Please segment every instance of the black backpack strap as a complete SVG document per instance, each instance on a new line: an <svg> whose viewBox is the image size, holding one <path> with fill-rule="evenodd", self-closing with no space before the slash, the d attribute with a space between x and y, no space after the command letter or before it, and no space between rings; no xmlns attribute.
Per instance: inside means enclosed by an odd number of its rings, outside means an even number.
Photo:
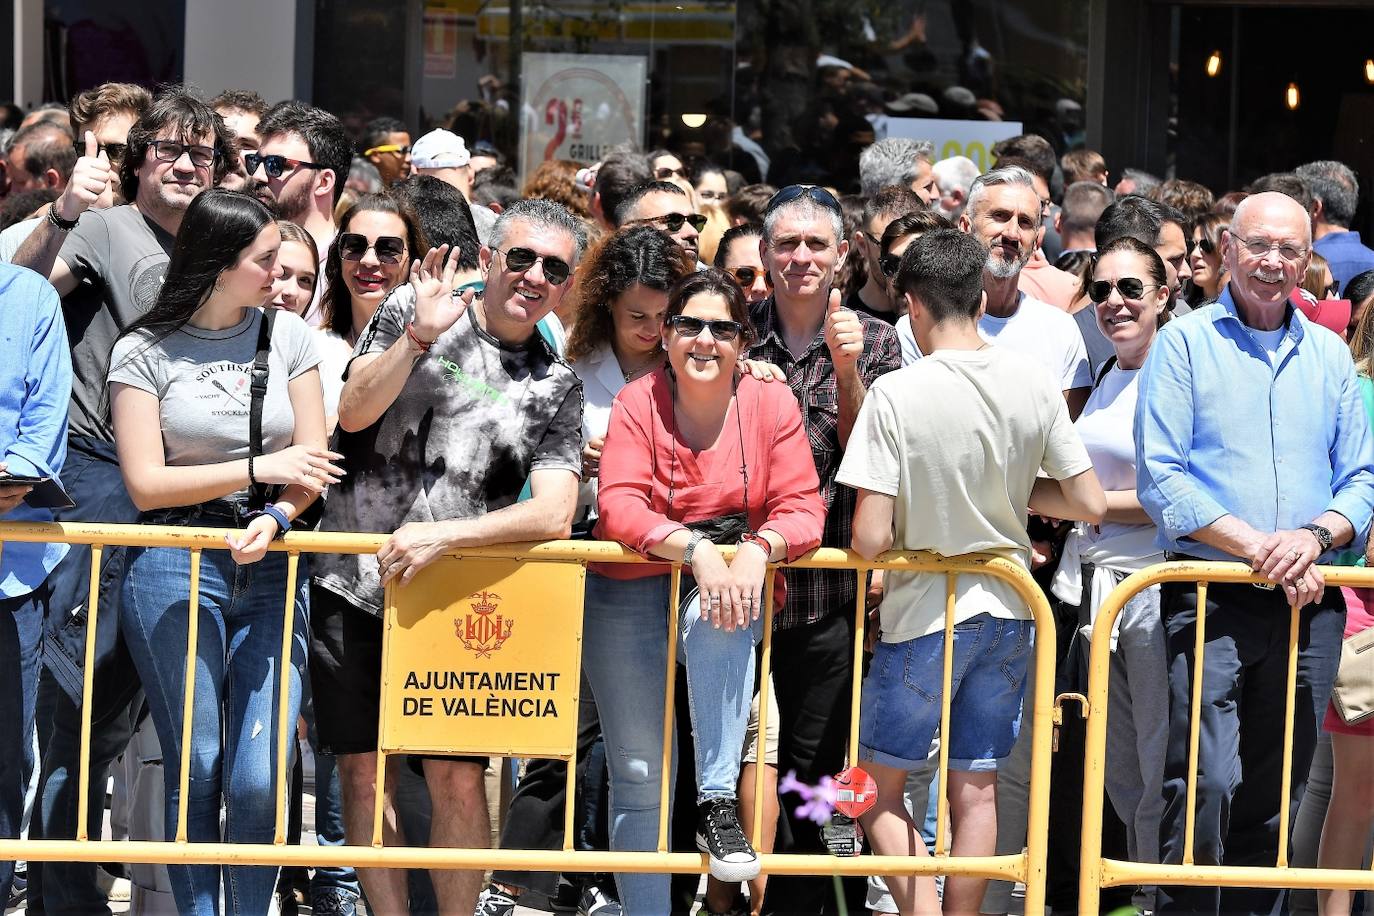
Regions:
<svg viewBox="0 0 1374 916"><path fill-rule="evenodd" d="M250 379L249 445L250 453L255 458L263 453L262 430L262 411L268 385L271 337L276 317L276 308L265 307L260 325L255 357ZM259 482L250 489L249 505L252 510L261 510L268 501L268 486Z"/></svg>
<svg viewBox="0 0 1374 916"><path fill-rule="evenodd" d="M1105 377L1116 364L1117 358L1114 353L1100 368L1092 386L1093 390L1099 387Z"/></svg>

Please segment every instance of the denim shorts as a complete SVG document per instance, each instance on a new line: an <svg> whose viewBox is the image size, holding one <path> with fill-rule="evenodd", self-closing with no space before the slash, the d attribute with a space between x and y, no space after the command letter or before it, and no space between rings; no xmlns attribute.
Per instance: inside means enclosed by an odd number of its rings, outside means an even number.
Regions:
<svg viewBox="0 0 1374 916"><path fill-rule="evenodd" d="M1033 621L1003 619L981 614L955 625L949 753L951 769L967 771L996 771L998 760L1009 755L1018 736L1028 663L1034 640ZM924 765L941 721L944 630L898 643L879 642L863 685L860 730L860 759L910 771Z"/></svg>

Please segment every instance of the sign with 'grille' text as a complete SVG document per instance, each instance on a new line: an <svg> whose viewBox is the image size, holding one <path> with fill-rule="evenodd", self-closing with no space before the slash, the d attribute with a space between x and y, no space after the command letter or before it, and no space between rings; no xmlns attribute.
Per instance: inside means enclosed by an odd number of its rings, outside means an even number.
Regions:
<svg viewBox="0 0 1374 916"><path fill-rule="evenodd" d="M565 562L443 558L418 573L407 587L387 587L380 738L382 751L393 753L464 754L570 758L575 752L585 570L579 564Z"/></svg>

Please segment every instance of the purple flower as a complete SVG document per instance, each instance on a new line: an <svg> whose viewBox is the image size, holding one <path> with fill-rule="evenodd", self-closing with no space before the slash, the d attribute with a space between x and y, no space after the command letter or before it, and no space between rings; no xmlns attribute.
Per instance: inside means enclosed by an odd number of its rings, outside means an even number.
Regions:
<svg viewBox="0 0 1374 916"><path fill-rule="evenodd" d="M808 819L819 825L827 824L835 811L834 806L837 796L834 780L829 776L822 776L818 785L812 786L797 779L794 771L790 771L781 780L778 788L780 793L795 793L803 798L803 804L794 810L794 815L799 818Z"/></svg>

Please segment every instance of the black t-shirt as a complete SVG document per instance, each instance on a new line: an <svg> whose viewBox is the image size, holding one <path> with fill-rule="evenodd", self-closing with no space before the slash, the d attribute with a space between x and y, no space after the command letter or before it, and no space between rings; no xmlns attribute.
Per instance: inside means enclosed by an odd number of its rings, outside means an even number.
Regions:
<svg viewBox="0 0 1374 916"><path fill-rule="evenodd" d="M879 311L872 308L863 301L859 290L855 290L844 303L844 307L880 320L894 327L901 314L896 310L890 311Z"/></svg>

